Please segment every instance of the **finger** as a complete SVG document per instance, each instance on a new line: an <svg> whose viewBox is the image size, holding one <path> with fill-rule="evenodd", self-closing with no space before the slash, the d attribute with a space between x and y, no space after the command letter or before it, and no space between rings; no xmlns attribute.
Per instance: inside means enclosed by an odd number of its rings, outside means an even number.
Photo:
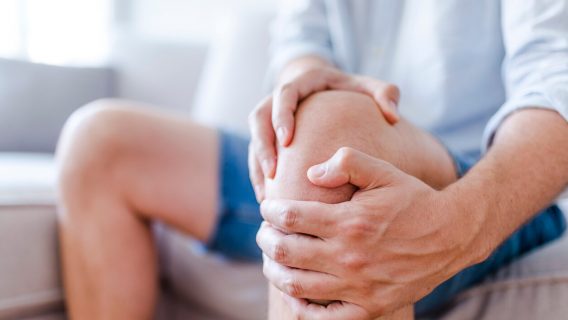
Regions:
<svg viewBox="0 0 568 320"><path fill-rule="evenodd" d="M368 95L370 95L376 102L379 106L385 118L389 123L394 124L399 121L398 106L397 108L400 98L400 91L398 87L394 85L371 77L361 76L355 76L354 78Z"/></svg>
<svg viewBox="0 0 568 320"><path fill-rule="evenodd" d="M270 282L282 292L292 297L316 300L334 300L340 297L343 288L339 278L328 274L286 267L275 262L269 257L263 254L263 273Z"/></svg>
<svg viewBox="0 0 568 320"><path fill-rule="evenodd" d="M330 159L321 164L313 166L308 170L308 177L311 182L316 185L329 188L337 187L348 183L352 184L361 189L365 190L388 186L397 181L400 177L401 171L388 162L370 156L360 151L347 147L343 147L338 150Z"/></svg>
<svg viewBox="0 0 568 320"><path fill-rule="evenodd" d="M277 228L288 233L299 233L321 238L329 238L337 234L337 229L338 221L343 215L339 207L332 204L328 204L320 202L308 201L282 200L266 200L261 203L260 210L263 218Z"/></svg>
<svg viewBox="0 0 568 320"><path fill-rule="evenodd" d="M287 234L272 227L269 223L263 222L257 234L257 242L264 254L281 265L290 267L322 272L328 272L329 267L332 265L329 260L330 255L328 252L329 249L324 241L318 238L297 234Z"/></svg>
<svg viewBox="0 0 568 320"><path fill-rule="evenodd" d="M248 161L249 177L253 186L257 202L260 203L264 200L265 196L264 191L264 176L261 168L258 162L252 147L252 144L249 143L248 157Z"/></svg>
<svg viewBox="0 0 568 320"><path fill-rule="evenodd" d="M289 306L294 316L299 319L308 320L341 320L345 319L356 320L371 320L370 316L363 308L351 303L339 301L334 301L329 304L325 305L310 303L305 299L291 297L283 293L282 296L284 300Z"/></svg>
<svg viewBox="0 0 568 320"><path fill-rule="evenodd" d="M325 90L330 77L334 74L339 72L333 71L323 72L320 70L313 70L305 73L291 82L283 85L274 91L274 99L272 117L273 125L277 134L278 142L283 146L287 146L292 142L295 125L294 115L297 109L299 101L315 92Z"/></svg>
<svg viewBox="0 0 568 320"><path fill-rule="evenodd" d="M288 146L291 142L294 130L294 114L297 108L299 97L299 93L295 84L291 83L283 86L277 89L274 94L274 102L272 116L272 121L277 137L279 143L283 146Z"/></svg>
<svg viewBox="0 0 568 320"><path fill-rule="evenodd" d="M339 79L331 86L335 89L340 89L360 92L373 98L378 105L385 118L389 123L394 124L398 122L400 118L398 112L398 105L400 98L400 91L397 86L371 77L363 76L356 76L344 75L344 77Z"/></svg>
<svg viewBox="0 0 568 320"><path fill-rule="evenodd" d="M249 125L251 133L251 138L252 150L256 157L258 162L261 166L264 178L273 178L276 170L276 156L275 135L271 120L271 110L272 98L268 96L249 116Z"/></svg>

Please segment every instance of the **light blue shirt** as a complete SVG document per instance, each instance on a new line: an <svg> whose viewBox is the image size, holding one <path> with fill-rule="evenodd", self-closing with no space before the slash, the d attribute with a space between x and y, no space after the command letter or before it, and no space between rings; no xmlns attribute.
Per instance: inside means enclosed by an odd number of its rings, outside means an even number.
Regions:
<svg viewBox="0 0 568 320"><path fill-rule="evenodd" d="M401 114L418 126L432 132L456 152L475 154L490 145L493 134L505 117L520 108L535 107L555 109L567 119L568 115L568 0L292 0L283 0L273 30L271 74L275 74L290 60L306 54L314 54L328 59L347 72L369 75L398 85L402 93L400 104Z"/></svg>

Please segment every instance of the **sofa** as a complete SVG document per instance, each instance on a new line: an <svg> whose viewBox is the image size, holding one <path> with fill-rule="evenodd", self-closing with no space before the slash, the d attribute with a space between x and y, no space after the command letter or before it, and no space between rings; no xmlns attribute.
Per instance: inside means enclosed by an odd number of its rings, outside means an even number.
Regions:
<svg viewBox="0 0 568 320"><path fill-rule="evenodd" d="M114 49L113 60L109 66L96 68L57 67L0 59L0 319L65 319L65 297L61 281L56 218L57 196L54 189L56 176L53 152L61 126L72 111L95 98L110 97L133 99L163 106L165 112L175 112L203 123L246 135L246 115L265 93L262 84L268 59L266 49L268 43L267 26L272 14L264 12L248 12L235 15L224 32L207 46L189 44L154 42L132 37L123 39ZM264 319L266 312L266 284L259 265L229 261L213 253L204 253L195 246L186 246L187 236L179 233L169 233L165 241L178 244L169 254L173 261L162 273L162 287L156 319L234 319L239 320ZM487 319L568 319L568 235L504 268L480 285L460 295L439 318L444 320Z"/></svg>

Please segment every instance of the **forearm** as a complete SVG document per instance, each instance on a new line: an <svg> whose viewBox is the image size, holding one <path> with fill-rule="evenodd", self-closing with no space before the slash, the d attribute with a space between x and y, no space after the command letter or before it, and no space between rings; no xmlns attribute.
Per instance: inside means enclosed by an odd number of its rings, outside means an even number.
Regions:
<svg viewBox="0 0 568 320"><path fill-rule="evenodd" d="M464 226L474 226L469 231L470 237L466 250L469 264L482 261L505 239L540 210L551 204L568 183L568 123L556 112L540 109L525 109L514 114L504 121L496 135L492 147L485 157L464 177L445 190L450 202L455 205L456 211L466 213L460 216L461 222Z"/></svg>

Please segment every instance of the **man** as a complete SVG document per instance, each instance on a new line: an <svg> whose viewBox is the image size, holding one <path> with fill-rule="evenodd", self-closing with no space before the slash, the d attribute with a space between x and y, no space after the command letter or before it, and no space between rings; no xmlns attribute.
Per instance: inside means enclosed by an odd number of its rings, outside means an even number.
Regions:
<svg viewBox="0 0 568 320"><path fill-rule="evenodd" d="M417 302L416 312L434 312L457 293L519 255L559 236L565 227L562 215L554 205L544 211L568 183L567 74L568 42L566 5L560 1L514 3L510 1L286 1L276 32L273 74L278 73L279 83L273 97L266 99L251 116L251 175L258 199L271 198L261 204L265 220L257 239L265 254L265 274L283 294L272 288L271 317L311 319L367 319L383 315L408 316L408 306ZM101 319L150 319L156 298L156 251L148 223L159 219L206 243L212 249L236 258L260 259L254 238L261 221L247 173L246 140L141 108L131 108L127 102L107 100L98 102L76 113L66 125L59 148L61 211L60 217L65 283L71 317ZM479 153L477 145L486 122L499 109L488 128L485 143L490 148L482 160L463 176ZM431 131L457 155L451 155L437 139L406 121L406 117ZM399 117L394 106L399 100L397 88L377 78L398 83L402 91ZM504 58L508 96L499 71ZM337 70L337 66L350 73L363 73L373 77L352 76ZM307 301L333 300L327 307ZM313 94L330 88L340 91ZM325 161L321 167L308 168Z"/></svg>
<svg viewBox="0 0 568 320"><path fill-rule="evenodd" d="M338 88L361 92L373 97L387 120L394 123L398 120L393 106L398 100L397 91L388 89L385 96L375 96L376 89L387 85L340 74L334 66L350 73L365 74L399 84L402 92L401 112L420 127L429 129L452 151L455 162L468 168L479 159L479 144L484 126L483 147L488 151L467 175L437 192L427 188L417 188L408 175L366 155L376 156L371 149L344 151L305 165L310 183L319 187L337 187L347 182L359 188L350 201L334 206L313 202L265 201L260 208L266 221L258 234L258 243L265 253L264 273L283 294L273 294L272 309L282 307L283 296L295 315L307 319L362 319L387 313L411 302L420 301L416 306L417 313L433 312L440 304L530 247L514 239L536 239L535 230L544 231L546 224L533 221L498 247L509 235L551 202L566 187L568 180L567 130L568 102L568 6L565 1L355 1L284 1L276 28L272 73L280 75L280 82L273 99L258 108L252 122L251 170L253 183L262 201L264 178L273 178L277 160L292 140L297 102L315 91ZM352 238L341 228L345 219L364 230ZM309 299L336 300L330 305L309 304ZM294 193L289 199L318 200ZM535 219L540 220L551 213L550 209ZM556 225L562 229L564 222L557 220ZM457 272L485 260L482 264ZM400 143L399 149L411 147ZM319 222L309 227L301 224ZM281 146L276 154L275 143ZM266 198L275 198L269 191Z"/></svg>

